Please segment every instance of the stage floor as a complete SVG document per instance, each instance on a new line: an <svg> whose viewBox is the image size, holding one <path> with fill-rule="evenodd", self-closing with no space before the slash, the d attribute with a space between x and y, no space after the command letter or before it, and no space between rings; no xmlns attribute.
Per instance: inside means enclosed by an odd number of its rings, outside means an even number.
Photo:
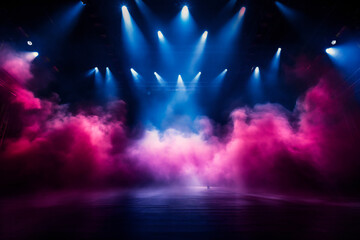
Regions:
<svg viewBox="0 0 360 240"><path fill-rule="evenodd" d="M213 188L197 187L195 188L160 188L129 190L113 190L85 192L76 191L41 194L18 198L8 198L0 200L0 239L153 239L283 239L360 239L360 204L355 201L339 202L310 199L286 198L275 196L246 195L224 188Z"/></svg>

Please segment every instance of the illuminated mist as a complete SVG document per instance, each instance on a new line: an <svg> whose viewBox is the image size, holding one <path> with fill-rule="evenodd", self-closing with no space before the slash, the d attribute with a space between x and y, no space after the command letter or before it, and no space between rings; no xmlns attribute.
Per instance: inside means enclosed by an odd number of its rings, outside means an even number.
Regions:
<svg viewBox="0 0 360 240"><path fill-rule="evenodd" d="M75 113L70 112L66 105L59 105L56 95L51 99L40 99L24 86L31 76L29 59L10 51L1 54L0 65L7 73L1 74L1 102L6 103L10 110L8 117L7 134L1 146L0 157L0 189L3 194L18 191L86 187L164 185L231 186L245 192L259 191L289 193L338 193L357 194L359 180L360 138L360 109L356 101L348 94L342 94L347 87L334 70L324 68L318 82L299 98L293 111L289 111L278 104L261 104L251 108L247 107L234 109L229 118L229 123L222 127L227 134L220 137L213 132L219 126L206 116L199 116L192 124L194 131L169 128L164 131L149 127L135 137L130 137L129 128L126 123L126 103L120 100L111 102L105 107L91 107L80 109Z"/></svg>

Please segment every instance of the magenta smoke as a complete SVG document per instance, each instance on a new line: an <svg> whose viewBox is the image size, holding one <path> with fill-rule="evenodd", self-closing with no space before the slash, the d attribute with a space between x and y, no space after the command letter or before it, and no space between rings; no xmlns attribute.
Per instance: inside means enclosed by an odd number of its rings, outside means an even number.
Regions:
<svg viewBox="0 0 360 240"><path fill-rule="evenodd" d="M69 111L66 105L60 105L57 97L50 99L40 99L26 87L32 76L30 69L30 60L23 55L10 51L2 52L0 82L2 127L7 129L1 143L0 158L0 188L3 193L48 189L91 187L163 185L230 186L245 192L259 191L287 193L307 193L356 194L360 183L360 147L360 109L344 80L332 69L317 63L316 73L305 71L301 66L304 60L299 61L297 67L289 70L289 76L296 75L305 79L316 76L316 80L298 100L295 108L291 112L278 104L271 103L235 109L231 114L226 129L227 135L218 137L213 129L218 126L206 116L200 116L193 123L197 132L181 131L171 127L162 132L155 128L143 129L140 137L130 137L129 130L126 121L126 103L122 101L111 102L105 107L89 107L79 110L75 113Z"/></svg>

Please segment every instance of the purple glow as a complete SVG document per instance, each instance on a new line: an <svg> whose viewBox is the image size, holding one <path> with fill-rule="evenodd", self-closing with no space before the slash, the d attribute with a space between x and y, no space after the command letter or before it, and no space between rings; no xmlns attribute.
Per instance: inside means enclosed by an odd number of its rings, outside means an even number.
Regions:
<svg viewBox="0 0 360 240"><path fill-rule="evenodd" d="M13 169L20 169L21 173L26 173L20 187L40 185L46 180L46 186L77 186L115 182L124 185L130 185L142 183L174 183L188 185L218 185L235 186L241 189L254 189L287 191L322 190L346 183L349 179L356 178L358 171L357 164L360 151L357 146L359 137L354 131L354 124L360 122L360 108L354 108L349 111L344 107L350 99L344 98L334 98L341 89L333 82L340 81L332 70L325 71L319 83L310 89L299 99L292 113L277 104L260 104L252 108L238 108L231 112L229 124L224 127L227 131L226 136L219 137L215 133L215 126L208 117L199 117L192 123L196 131L181 131L169 128L162 132L154 128L146 128L140 137L132 139L127 133L126 118L126 103L122 101L115 101L102 108L94 108L88 114L85 109L75 113L70 112L56 101L37 98L32 92L25 88L25 83L31 76L30 67L21 63L21 59L8 56L1 61L1 66L18 79L11 87L16 94L7 100L15 111L15 119L21 119L17 126L21 130L19 135L5 139L3 148L0 152L1 177L7 181L2 182L0 187L5 189L18 179ZM178 81L179 87L185 86L179 74Z"/></svg>

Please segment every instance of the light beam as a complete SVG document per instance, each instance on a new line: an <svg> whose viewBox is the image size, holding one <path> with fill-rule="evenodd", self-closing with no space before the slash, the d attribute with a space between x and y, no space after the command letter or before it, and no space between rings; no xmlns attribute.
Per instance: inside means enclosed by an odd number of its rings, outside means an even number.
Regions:
<svg viewBox="0 0 360 240"><path fill-rule="evenodd" d="M186 91L186 88L182 78L181 75L178 75L177 83L176 87L176 91Z"/></svg>
<svg viewBox="0 0 360 240"><path fill-rule="evenodd" d="M158 82L161 86L165 86L166 84L163 78L156 72L154 72L154 74Z"/></svg>
<svg viewBox="0 0 360 240"><path fill-rule="evenodd" d="M137 82L140 80L140 74L132 68L130 70L134 80Z"/></svg>
<svg viewBox="0 0 360 240"><path fill-rule="evenodd" d="M187 6L186 5L182 8L181 13L181 18L184 22L185 21L189 19L189 10Z"/></svg>

